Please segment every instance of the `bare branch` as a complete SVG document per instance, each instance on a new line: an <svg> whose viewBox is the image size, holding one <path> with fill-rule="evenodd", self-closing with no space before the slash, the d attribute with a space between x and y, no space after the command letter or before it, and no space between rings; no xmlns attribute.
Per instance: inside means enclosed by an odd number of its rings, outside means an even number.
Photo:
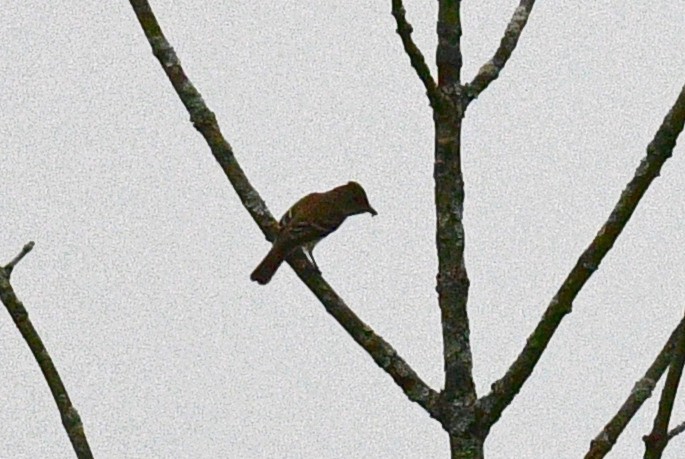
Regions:
<svg viewBox="0 0 685 459"><path fill-rule="evenodd" d="M590 245L586 248L546 309L541 320L527 341L522 351L503 377L492 385L491 392L480 400L479 404L487 423L491 425L500 417L503 410L508 406L532 372L564 316L572 311L572 302L590 277L598 268L604 257L612 247L626 225L650 184L658 176L665 161L671 156L678 136L682 130L685 119L685 87L683 87L674 105L665 118L647 149L647 154L641 161L633 178L622 193L610 215Z"/></svg>
<svg viewBox="0 0 685 459"><path fill-rule="evenodd" d="M684 421L677 426L668 433L668 437L669 441L673 438L685 431L685 421Z"/></svg>
<svg viewBox="0 0 685 459"><path fill-rule="evenodd" d="M130 2L155 56L158 60L176 92L189 113L191 121L196 129L201 133L210 147L213 155L238 195L242 203L252 217L270 241L274 238L277 230L277 224L262 199L250 183L236 159L231 146L223 137L214 114L206 105L200 94L186 75L174 50L165 37L148 2L149 1L131 0Z"/></svg>
<svg viewBox="0 0 685 459"><path fill-rule="evenodd" d="M463 220L465 192L461 158L462 121L465 109L461 79L462 58L461 43L462 34L460 0L439 0L438 7L436 63L438 71L438 83L440 94L446 102L434 107L435 149L433 176L435 181L436 241L438 268L436 289L441 316L445 381L441 397L445 409L442 427L449 433L451 457L483 457L483 445L485 436L481 430L476 411L477 392L473 377L473 361L467 305L470 283L464 257L465 243L465 232Z"/></svg>
<svg viewBox="0 0 685 459"><path fill-rule="evenodd" d="M658 413L655 417L651 433L643 438L646 449L644 457L647 459L660 459L668 441L668 428L675 398L677 392L685 362L685 329L682 329L678 334L669 370L659 403Z"/></svg>
<svg viewBox="0 0 685 459"><path fill-rule="evenodd" d="M461 98L461 72L463 61L461 46L461 38L462 34L460 0L439 0L437 29L438 41L436 53L436 62L438 69L438 85L441 89L452 97ZM459 106L462 117L464 107ZM461 100L457 101L461 106Z"/></svg>
<svg viewBox="0 0 685 459"><path fill-rule="evenodd" d="M396 31L401 38L405 52L409 56L411 64L424 85L431 105L435 107L439 102L439 94L437 90L437 86L423 55L412 39L411 36L413 29L406 19L405 15L405 11L402 0L392 0L392 14L396 20L397 26Z"/></svg>
<svg viewBox="0 0 685 459"><path fill-rule="evenodd" d="M346 305L344 301L319 274L300 268L309 262L303 254L299 253L294 257L289 257L288 262L293 268L298 276L324 306L326 310L350 335L361 347L365 349L377 364L389 374L410 400L417 403L425 409L431 417L440 420L438 401L438 393L428 386L398 354L394 348L365 323Z"/></svg>
<svg viewBox="0 0 685 459"><path fill-rule="evenodd" d="M471 83L466 86L467 103L476 98L497 78L511 56L526 25L531 11L536 0L522 0L514 12L510 21L501 40L500 45L491 59L481 67Z"/></svg>
<svg viewBox="0 0 685 459"><path fill-rule="evenodd" d="M7 274L8 278L14 268L18 263L20 261L32 250L35 244L33 241L31 241L24 245L20 253L4 267Z"/></svg>
<svg viewBox="0 0 685 459"><path fill-rule="evenodd" d="M604 457L612 448L623 431L646 400L650 398L656 385L671 362L677 339L685 329L685 317L673 331L665 344L642 378L636 382L630 394L618 411L591 443L590 448L584 459L599 459Z"/></svg>
<svg viewBox="0 0 685 459"><path fill-rule="evenodd" d="M29 347L45 378L59 411L62 422L74 450L79 459L91 459L93 456L89 446L79 414L74 407L58 372L49 354L37 332L28 317L28 313L23 304L16 295L9 281L9 272L33 247L33 242L26 244L18 256L4 268L0 267L0 300L4 304L18 329Z"/></svg>
<svg viewBox="0 0 685 459"><path fill-rule="evenodd" d="M212 153L236 191L244 206L269 240L273 240L278 226L262 199L250 183L239 165L228 142L223 138L216 119L186 75L173 49L164 36L148 2L144 0L130 0L133 9L157 58L187 110L195 127L204 137L211 149ZM341 325L393 379L405 393L409 399L419 404L435 417L435 402L438 394L421 380L411 368L383 338L378 335L352 312L343 301L321 277L313 266L304 256L300 250L287 260L298 275L332 315Z"/></svg>

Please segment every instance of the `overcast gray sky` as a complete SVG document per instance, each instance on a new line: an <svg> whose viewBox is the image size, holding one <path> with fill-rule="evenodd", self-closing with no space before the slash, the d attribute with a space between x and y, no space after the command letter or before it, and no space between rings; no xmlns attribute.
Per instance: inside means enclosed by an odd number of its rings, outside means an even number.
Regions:
<svg viewBox="0 0 685 459"><path fill-rule="evenodd" d="M15 1L0 10L0 104L0 263L6 263L31 239L36 249L15 269L12 280L63 377L98 458L448 458L447 436L347 336L286 266L266 288L249 282L249 274L270 247L237 199L154 58L128 2L74 2ZM387 339L429 384L439 389L443 379L439 317L436 299L431 114L421 85L402 50L388 0L347 2L289 1L279 3L244 1L155 1L151 4L188 74L216 116L242 167L277 216L304 193L325 190L354 178L364 185L379 217L355 216L317 248L317 260L327 279L359 315ZM603 223L685 81L685 17L682 1L538 2L513 57L498 80L468 110L464 126L465 217L474 369L480 395L506 370L577 257ZM487 439L487 458L579 458L658 352L685 308L683 233L685 166L680 144L649 191L619 241L578 298L530 380ZM1 458L73 458L73 453L44 380L8 314L0 320ZM470 79L495 50L517 1L463 2L464 79ZM416 42L434 65L436 2L405 1ZM621 438L611 457L635 457L642 454L641 436L649 431L658 398L653 397ZM666 450L668 459L685 456L685 439L679 438ZM685 421L685 403L676 401L674 422Z"/></svg>

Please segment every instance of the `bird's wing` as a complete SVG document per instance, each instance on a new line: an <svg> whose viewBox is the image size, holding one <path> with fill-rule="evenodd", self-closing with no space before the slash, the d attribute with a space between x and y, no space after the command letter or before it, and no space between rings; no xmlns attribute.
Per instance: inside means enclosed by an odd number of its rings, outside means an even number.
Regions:
<svg viewBox="0 0 685 459"><path fill-rule="evenodd" d="M309 201L313 198L316 199L316 197L322 193L310 193L300 199L287 210L280 219L279 224L281 229L288 225L288 223L292 220L293 216L298 214L301 208L307 207Z"/></svg>

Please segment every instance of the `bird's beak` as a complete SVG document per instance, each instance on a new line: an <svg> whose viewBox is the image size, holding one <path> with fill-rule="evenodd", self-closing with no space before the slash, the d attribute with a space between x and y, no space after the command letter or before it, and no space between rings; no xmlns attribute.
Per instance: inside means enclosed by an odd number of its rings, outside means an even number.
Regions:
<svg viewBox="0 0 685 459"><path fill-rule="evenodd" d="M373 216L376 216L377 214L377 212L370 206L369 206L367 211Z"/></svg>

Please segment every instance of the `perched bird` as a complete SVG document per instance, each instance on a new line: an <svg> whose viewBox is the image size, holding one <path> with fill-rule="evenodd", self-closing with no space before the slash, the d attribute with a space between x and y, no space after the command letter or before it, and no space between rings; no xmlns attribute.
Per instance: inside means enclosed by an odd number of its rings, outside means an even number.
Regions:
<svg viewBox="0 0 685 459"><path fill-rule="evenodd" d="M283 216L280 221L280 230L268 254L251 274L250 279L263 285L269 282L279 267L294 250L301 246L308 253L314 265L318 269L312 253L315 245L326 236L337 229L347 217L368 212L373 216L378 214L370 205L364 189L356 182L352 181L323 193L312 193L305 196L295 203Z"/></svg>

